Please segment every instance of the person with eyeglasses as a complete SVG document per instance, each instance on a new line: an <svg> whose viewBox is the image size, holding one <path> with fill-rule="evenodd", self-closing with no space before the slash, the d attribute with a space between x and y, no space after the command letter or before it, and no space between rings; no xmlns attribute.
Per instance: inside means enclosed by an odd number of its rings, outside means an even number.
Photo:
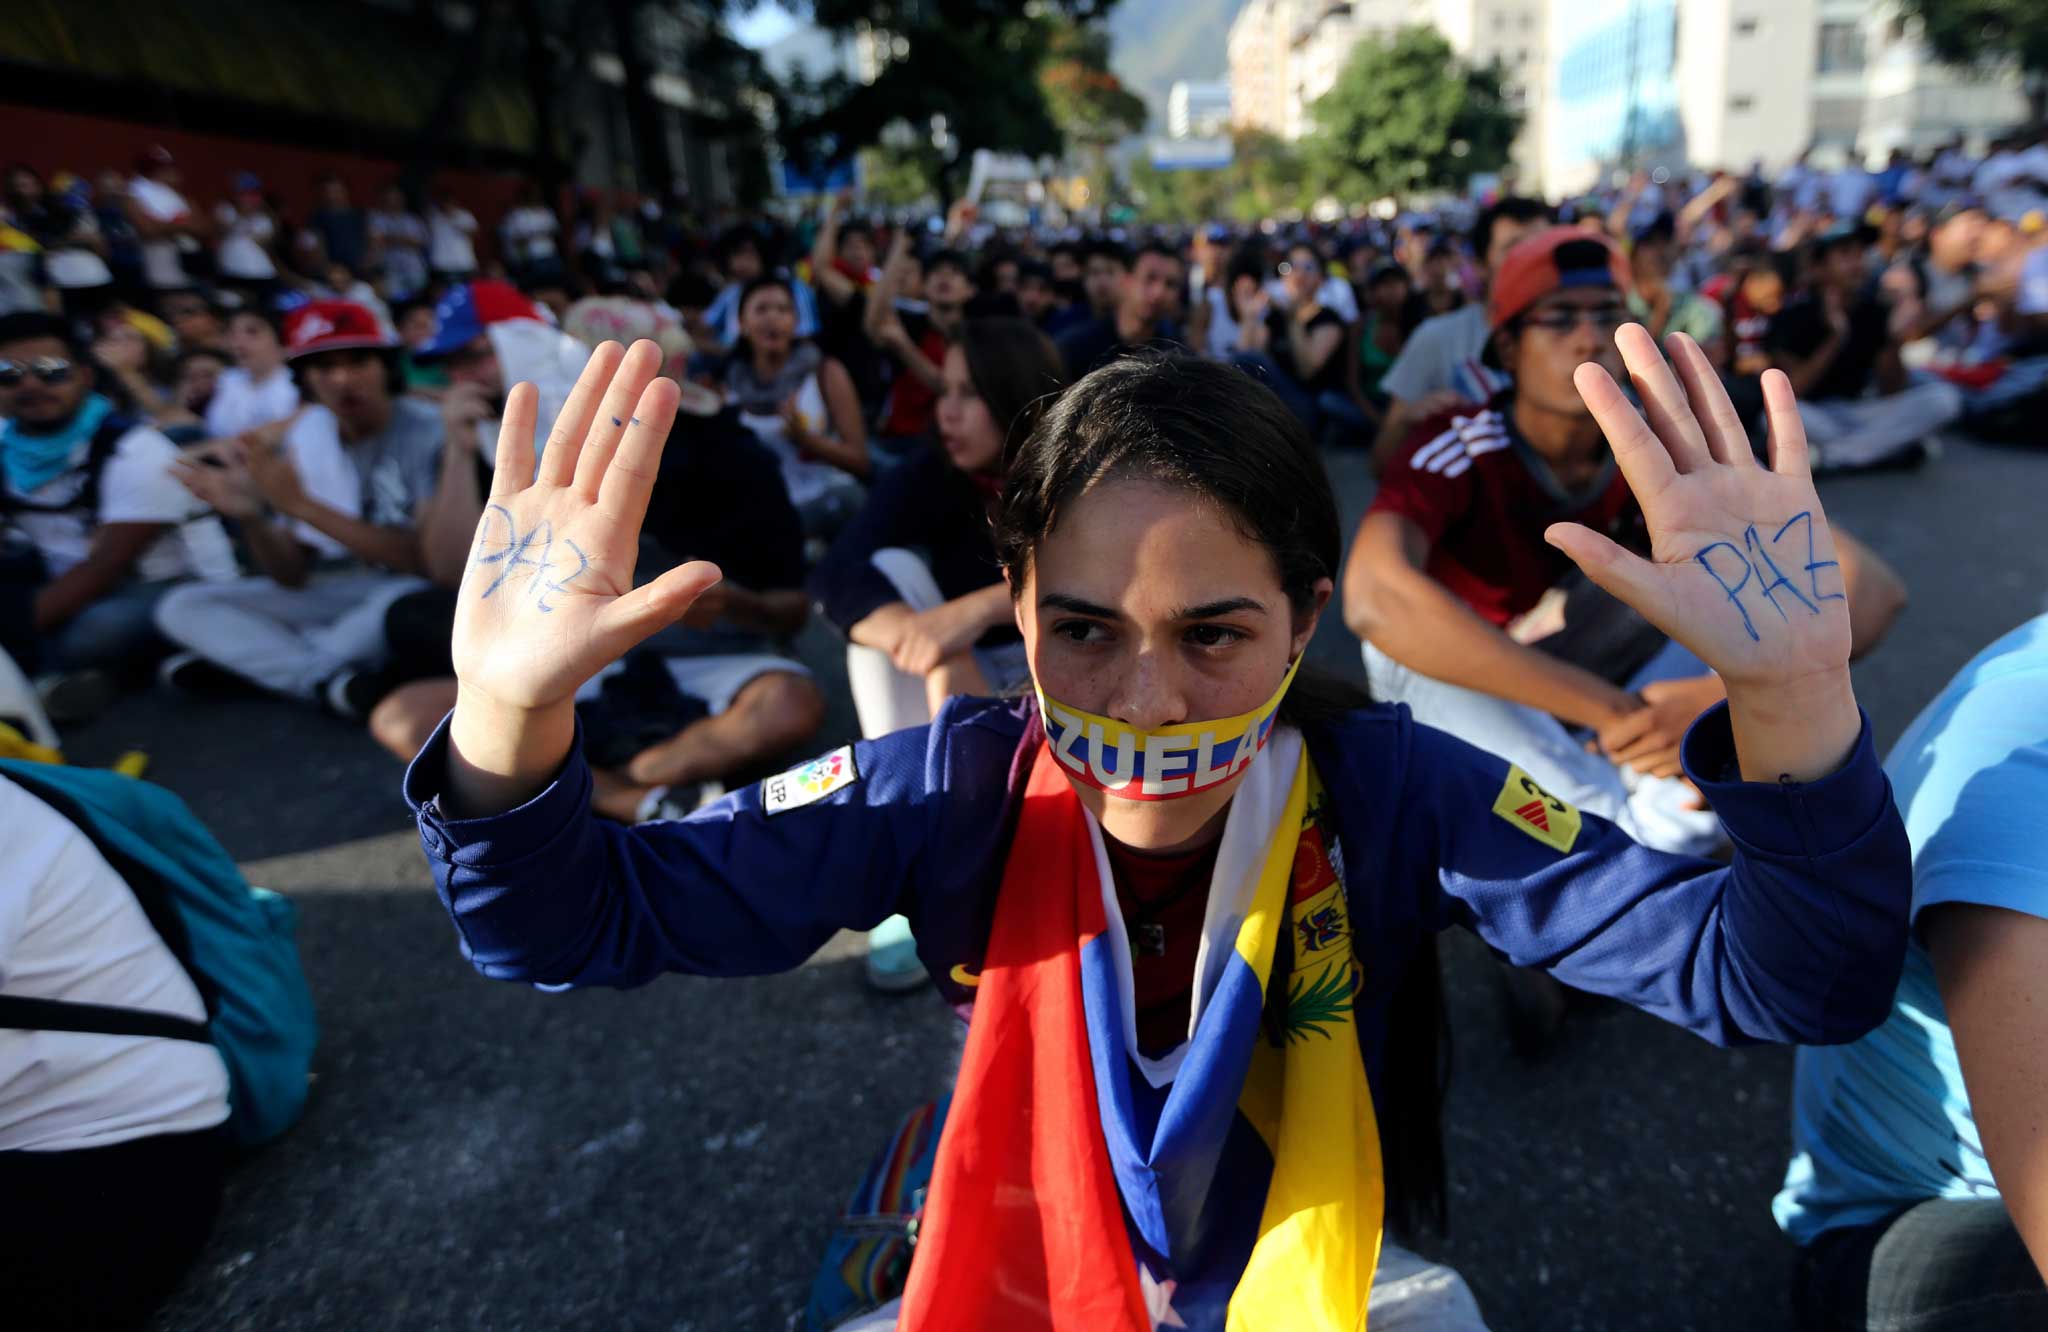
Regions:
<svg viewBox="0 0 2048 1332"><path fill-rule="evenodd" d="M1691 723L1727 695L1722 679L1680 644L1588 581L1571 578L1571 563L1547 538L1557 523L1581 523L1627 549L1649 553L1645 516L1574 379L1584 365L1620 374L1617 331L1629 318L1630 270L1618 247L1605 236L1560 226L1536 233L1507 251L1494 276L1487 311L1493 334L1483 357L1512 381L1486 405L1448 411L1420 424L1388 465L1349 555L1344 584L1345 622L1361 637L1369 684L1376 700L1406 703L1417 719L1515 762L1544 788L1611 821L1648 847L1685 854L1711 854L1726 847L1726 833L1684 774L1678 756ZM1875 644L1904 600L1895 578L1877 557L1836 529L1839 580L1825 590L1848 601L1854 656ZM1562 990L1541 972L1501 969L1512 1039L1524 1053L1540 1053L1558 1033L1566 1007ZM1707 557L1737 607L1768 580L1738 575L1728 547ZM1680 371L1719 384L1698 344L1679 334L1663 349ZM1796 530L1763 534L1780 540L1778 564L1809 580L1818 576Z"/></svg>
<svg viewBox="0 0 2048 1332"><path fill-rule="evenodd" d="M1630 318L1628 261L1608 238L1565 226L1541 231L1508 251L1491 286L1488 314L1494 332L1484 357L1514 381L1485 406L1455 410L1421 423L1388 467L1350 555L1345 582L1346 621L1360 637L1375 698L1408 703L1419 719L1517 761L1547 788L1612 820L1649 846L1695 854L1719 848L1723 831L1682 779L1677 757L1687 726L1726 692L1719 678L1668 637L1588 584L1561 585L1571 566L1545 535L1558 522L1579 522L1634 550L1646 547L1642 512L1573 381L1585 363L1619 372L1616 330ZM1872 645L1896 612L1895 580L1868 551L1837 533L1858 654ZM1709 378L1713 370L1688 338L1680 367L1693 357ZM1806 574L1804 549L1777 562Z"/></svg>
<svg viewBox="0 0 2048 1332"><path fill-rule="evenodd" d="M172 475L179 449L149 422L122 412L103 391L82 344L64 320L40 311L0 316L0 549L0 645L36 682L52 720L85 720L112 700L112 668L142 664L165 647L152 625L155 604L177 581L196 574L231 575L233 556L224 532L210 519L181 530L198 508Z"/></svg>

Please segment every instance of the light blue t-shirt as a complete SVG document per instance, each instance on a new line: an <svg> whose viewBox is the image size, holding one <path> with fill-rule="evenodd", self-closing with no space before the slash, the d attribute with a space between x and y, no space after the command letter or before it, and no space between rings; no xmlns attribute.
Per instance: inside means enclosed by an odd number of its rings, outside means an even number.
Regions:
<svg viewBox="0 0 2048 1332"><path fill-rule="evenodd" d="M1801 1048L1797 1056L1793 1103L1793 1157L1772 1210L1783 1230L1803 1245L1828 1228L1867 1223L1929 1198L1995 1198L1999 1195L1981 1145L1929 955L1917 940L1911 945L1892 1014L1876 1031L1849 1046ZM1914 852L1914 917L1937 903L1977 903L2048 918L2048 842L2041 837L2042 811L2048 807L2048 615L2011 631L1970 662L1912 724L1885 763Z"/></svg>

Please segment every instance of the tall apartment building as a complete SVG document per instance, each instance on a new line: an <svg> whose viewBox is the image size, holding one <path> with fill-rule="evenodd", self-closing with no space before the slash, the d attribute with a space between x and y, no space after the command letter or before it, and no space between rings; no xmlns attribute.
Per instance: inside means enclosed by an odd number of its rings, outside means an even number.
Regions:
<svg viewBox="0 0 2048 1332"><path fill-rule="evenodd" d="M1560 0L1555 6L1548 0L1434 0L1432 21L1462 58L1477 66L1497 62L1504 72L1503 89L1509 102L1524 115L1523 127L1512 148L1511 184L1519 192L1540 192L1544 185L1543 145L1545 138L1550 11L1582 5L1590 0Z"/></svg>
<svg viewBox="0 0 2048 1332"><path fill-rule="evenodd" d="M1281 134L1286 121L1290 66L1290 40L1301 0L1245 0L1230 28L1227 40L1228 78L1232 119L1235 126Z"/></svg>
<svg viewBox="0 0 2048 1332"><path fill-rule="evenodd" d="M1553 195L1586 189L1616 165L1695 166L1744 170L1755 162L1774 172L1810 147L1822 161L1851 153L1877 161L1896 146L1920 151L1960 133L1977 139L2024 116L2025 102L2011 81L1976 79L1934 63L1893 6L1850 0L1577 0L1552 7L1548 109L1542 148L1544 182Z"/></svg>

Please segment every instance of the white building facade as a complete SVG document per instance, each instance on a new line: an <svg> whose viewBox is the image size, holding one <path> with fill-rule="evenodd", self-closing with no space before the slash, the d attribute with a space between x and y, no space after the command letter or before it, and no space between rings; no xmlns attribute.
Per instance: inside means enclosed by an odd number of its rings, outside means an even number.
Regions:
<svg viewBox="0 0 2048 1332"><path fill-rule="evenodd" d="M1975 141L2024 117L2025 102L2012 80L1978 79L1932 62L1912 25L1888 5L1852 0L1561 0L1551 10L1546 120L1541 147L1544 186L1554 196L1585 190L1617 167L1656 166L1746 170L1754 163L1773 173L1810 149L1819 165L1839 161L1852 153L1875 165L1896 147L1919 153L1960 133Z"/></svg>

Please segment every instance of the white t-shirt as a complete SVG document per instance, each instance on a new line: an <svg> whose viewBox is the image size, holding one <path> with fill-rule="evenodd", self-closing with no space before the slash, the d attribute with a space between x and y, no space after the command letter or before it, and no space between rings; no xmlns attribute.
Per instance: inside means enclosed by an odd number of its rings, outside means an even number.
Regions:
<svg viewBox="0 0 2048 1332"><path fill-rule="evenodd" d="M1472 403L1483 403L1508 382L1505 372L1484 366L1481 359L1491 334L1483 301L1474 301L1447 313L1430 318L1418 326L1382 380L1383 391L1410 404L1436 391L1450 389Z"/></svg>
<svg viewBox="0 0 2048 1332"><path fill-rule="evenodd" d="M87 558L96 526L113 523L157 523L181 525L149 545L135 565L135 575L144 582L183 577L225 578L236 574L231 544L216 519L172 476L171 467L180 457L178 447L150 425L137 425L121 437L101 471L97 514L16 510L7 521L40 551L52 579L60 576ZM83 466L92 450L89 438L75 448L71 470L29 493L7 488L16 498L40 505L60 505L77 499L88 479Z"/></svg>
<svg viewBox="0 0 2048 1332"><path fill-rule="evenodd" d="M300 406L300 395L290 370L281 366L260 382L253 379L246 369L235 367L222 371L205 415L205 427L209 438L227 438L281 420L291 415Z"/></svg>
<svg viewBox="0 0 2048 1332"><path fill-rule="evenodd" d="M193 285L182 266L178 241L167 238L144 242L142 246L145 275L152 288L175 289ZM168 185L139 176L131 181L129 189L131 197L146 214L159 221L169 222L191 215L190 206L179 192Z"/></svg>
<svg viewBox="0 0 2048 1332"><path fill-rule="evenodd" d="M805 457L788 437L788 429L779 415L753 415L742 411L738 418L779 461L786 489L792 503L800 508L825 496L833 483L833 474L840 470L827 463ZM831 430L829 414L817 374L812 374L796 393L796 408L812 431L822 432Z"/></svg>
<svg viewBox="0 0 2048 1332"><path fill-rule="evenodd" d="M273 237L276 230L274 220L265 212L243 214L224 201L216 206L216 217L222 232L217 254L220 271L225 277L247 281L267 281L276 278L275 265L264 247Z"/></svg>
<svg viewBox="0 0 2048 1332"><path fill-rule="evenodd" d="M338 420L329 409L316 404L309 407L287 431L281 446L291 461L308 496L354 519L362 516L363 485L342 444ZM349 553L342 544L302 520L294 520L290 527L296 538L323 558L341 558Z"/></svg>
<svg viewBox="0 0 2048 1332"><path fill-rule="evenodd" d="M197 1021L207 1018L202 998L125 883L76 825L4 777L0 781L0 934L0 989L12 995L149 1010ZM99 1147L150 1136L195 1132L223 1123L229 1114L227 1069L214 1046L187 1040L0 1028L0 1150L60 1151Z"/></svg>
<svg viewBox="0 0 2048 1332"><path fill-rule="evenodd" d="M524 205L511 210L501 222L501 233L511 256L523 262L535 262L554 257L557 251L555 236L559 230L559 221L551 211L538 205Z"/></svg>
<svg viewBox="0 0 2048 1332"><path fill-rule="evenodd" d="M433 208L428 215L429 243L429 262L434 271L442 273L466 274L475 271L477 265L472 236L478 227L474 216L460 207L449 209Z"/></svg>

